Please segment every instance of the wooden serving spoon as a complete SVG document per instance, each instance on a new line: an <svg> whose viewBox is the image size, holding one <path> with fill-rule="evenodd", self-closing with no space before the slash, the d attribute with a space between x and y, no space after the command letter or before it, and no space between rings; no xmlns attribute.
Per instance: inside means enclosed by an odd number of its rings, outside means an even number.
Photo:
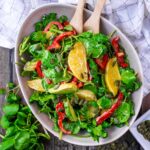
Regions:
<svg viewBox="0 0 150 150"><path fill-rule="evenodd" d="M70 22L70 24L74 27L77 32L78 33L82 33L83 31L83 15L84 5L86 0L78 0L78 4L74 15Z"/></svg>
<svg viewBox="0 0 150 150"><path fill-rule="evenodd" d="M100 18L102 10L106 0L97 0L97 3L96 3L94 11L88 20L84 23L83 28L84 31L92 30L94 34L95 33L99 33L100 31Z"/></svg>

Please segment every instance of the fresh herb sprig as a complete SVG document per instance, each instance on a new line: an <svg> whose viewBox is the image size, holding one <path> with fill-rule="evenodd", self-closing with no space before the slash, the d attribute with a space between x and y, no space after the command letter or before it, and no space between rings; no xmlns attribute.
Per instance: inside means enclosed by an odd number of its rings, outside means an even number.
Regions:
<svg viewBox="0 0 150 150"><path fill-rule="evenodd" d="M2 141L0 144L0 149L3 150L27 150L25 149L34 150L44 150L44 147L43 140L48 140L51 138L50 137L46 132L46 134L41 132L40 129L40 125L31 112L28 106L24 105L21 100L21 97L17 94L19 89L20 88L13 83L9 83L7 87L8 87L7 90L6 101L2 108L4 114L2 116L0 122L1 127L5 130L5 134L0 134L1 139L2 137ZM1 88L0 92L2 90Z"/></svg>

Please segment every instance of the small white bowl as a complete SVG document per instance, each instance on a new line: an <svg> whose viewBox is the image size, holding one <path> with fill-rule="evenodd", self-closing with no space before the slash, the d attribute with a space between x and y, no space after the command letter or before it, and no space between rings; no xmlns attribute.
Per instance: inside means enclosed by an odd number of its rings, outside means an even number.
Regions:
<svg viewBox="0 0 150 150"><path fill-rule="evenodd" d="M16 44L15 51L15 62L19 62L20 60L18 52L18 49L19 45L25 36L29 35L30 33L34 31L34 24L41 19L42 15L47 14L51 12L55 12L59 15L58 16L62 15L66 15L69 19L71 19L75 11L76 6L61 4L49 4L42 6L33 11L26 19L22 25L19 32ZM90 138L81 138L70 135L64 135L62 139L67 142L78 145L87 146L93 146L107 144L112 142L116 140L126 133L135 120L138 114L141 107L143 94L143 88L141 87L140 89L133 94L133 100L135 104L135 115L131 118L129 122L129 126L125 126L121 128L113 127L107 130L109 135L108 138L102 139L101 138L99 142L93 141L93 139L89 137ZM117 35L120 36L121 42L126 51L127 54L131 65L138 74L141 81L142 83L143 81L143 77L141 65L139 58L134 48L130 42L122 32L107 20L105 18L101 17L101 31L106 34L108 34L115 30L117 31ZM27 86L27 82L28 78L24 78L20 76L20 69L21 69L17 64L16 67L16 71L19 84L24 97L28 105L35 116L42 125L49 131L54 135L58 137L58 133L52 130L53 124L53 122L49 119L47 115L43 113L39 113L39 110L36 104L30 104L29 102L29 98L32 92L32 90ZM91 11L85 10L84 12L85 20L91 15Z"/></svg>
<svg viewBox="0 0 150 150"><path fill-rule="evenodd" d="M150 148L150 142L143 137L143 135L138 132L137 128L138 124L139 124L144 121L146 120L150 120L150 110L147 111L147 112L138 119L137 119L133 125L131 126L130 131L132 134L144 149L145 150L149 150Z"/></svg>

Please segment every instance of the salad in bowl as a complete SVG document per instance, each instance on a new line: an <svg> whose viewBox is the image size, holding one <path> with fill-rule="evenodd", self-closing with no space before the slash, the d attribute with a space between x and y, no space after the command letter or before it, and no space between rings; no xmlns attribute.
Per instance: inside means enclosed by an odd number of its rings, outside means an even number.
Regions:
<svg viewBox="0 0 150 150"><path fill-rule="evenodd" d="M82 133L86 133L85 135L93 138L94 140L99 141L99 138L105 138L109 136L107 129L113 126L121 127L128 124L128 122L134 114L134 104L132 100L132 93L140 88L141 84L137 73L130 66L127 54L122 46L119 37L113 34L107 35L101 33L95 34L90 31L84 32L80 34L77 34L74 28L70 25L66 16L57 17L57 13L49 13L48 15L44 15L40 21L35 24L35 31L24 38L19 47L19 55L24 66L21 75L31 78L26 83L33 91L29 101L38 105L40 112L46 113L53 122L53 130L60 133L60 140L63 134L82 136Z"/></svg>

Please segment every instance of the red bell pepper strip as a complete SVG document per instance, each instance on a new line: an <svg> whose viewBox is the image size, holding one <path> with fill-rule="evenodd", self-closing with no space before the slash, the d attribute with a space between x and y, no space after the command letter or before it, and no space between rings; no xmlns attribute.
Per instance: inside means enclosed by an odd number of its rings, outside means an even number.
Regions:
<svg viewBox="0 0 150 150"><path fill-rule="evenodd" d="M59 43L55 42L53 42L49 47L48 45L47 50L49 50L60 49L61 47Z"/></svg>
<svg viewBox="0 0 150 150"><path fill-rule="evenodd" d="M58 125L62 132L66 134L71 134L71 131L69 131L65 129L64 129L63 125L63 121L65 118L65 114L63 102L59 102L56 106L56 110L58 117Z"/></svg>
<svg viewBox="0 0 150 150"><path fill-rule="evenodd" d="M57 113L63 110L64 110L63 102L58 102L60 103L57 103L56 107L56 111Z"/></svg>
<svg viewBox="0 0 150 150"><path fill-rule="evenodd" d="M40 61L38 61L36 65L35 70L36 70L39 77L43 78L44 76L44 75L41 68L42 62Z"/></svg>
<svg viewBox="0 0 150 150"><path fill-rule="evenodd" d="M62 24L65 26L69 25L70 23L67 21L66 21Z"/></svg>
<svg viewBox="0 0 150 150"><path fill-rule="evenodd" d="M51 84L52 82L53 81L47 78L46 79L47 84Z"/></svg>
<svg viewBox="0 0 150 150"><path fill-rule="evenodd" d="M84 85L84 83L83 82L79 82L77 85L78 88L82 88Z"/></svg>
<svg viewBox="0 0 150 150"><path fill-rule="evenodd" d="M76 77L73 77L71 81L71 83L77 84L78 80Z"/></svg>
<svg viewBox="0 0 150 150"><path fill-rule="evenodd" d="M129 67L127 66L129 65L125 62L124 57L124 53L122 52L120 52L119 43L119 39L121 39L117 36L113 38L112 41L112 45L115 51L115 54L117 58L119 65L123 68ZM120 53L123 53L121 56Z"/></svg>
<svg viewBox="0 0 150 150"><path fill-rule="evenodd" d="M61 30L64 28L62 24L60 22L54 21L52 22L51 22L45 27L44 32L45 32L49 31L52 25L57 25L60 31Z"/></svg>
<svg viewBox="0 0 150 150"><path fill-rule="evenodd" d="M102 122L104 121L110 117L121 104L122 101L124 96L123 97L123 93L119 92L116 103L113 104L112 107L105 112L100 116L99 115L96 119L97 125L104 123Z"/></svg>
<svg viewBox="0 0 150 150"><path fill-rule="evenodd" d="M109 59L109 58L108 54L106 54L101 58L103 59L96 58L95 60L96 64L101 68L99 69L105 70L107 63Z"/></svg>
<svg viewBox="0 0 150 150"><path fill-rule="evenodd" d="M47 47L47 50L58 49L61 47L59 43L60 41L69 36L75 35L76 33L74 29L73 31L71 31L65 32L61 34L56 37L51 45Z"/></svg>

